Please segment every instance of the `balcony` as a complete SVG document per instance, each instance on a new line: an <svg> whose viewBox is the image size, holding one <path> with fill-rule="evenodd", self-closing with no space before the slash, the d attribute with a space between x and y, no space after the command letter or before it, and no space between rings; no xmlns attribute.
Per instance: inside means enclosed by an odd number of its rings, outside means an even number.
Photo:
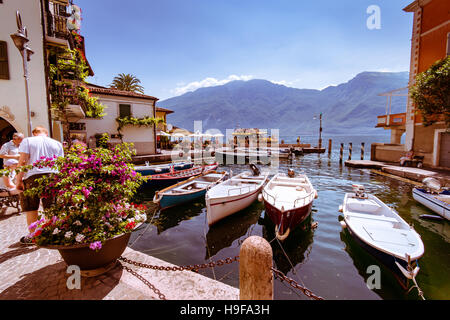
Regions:
<svg viewBox="0 0 450 320"><path fill-rule="evenodd" d="M406 113L401 113L397 114L392 114L380 116L378 116L378 122L376 126L376 128L382 127L386 129L388 129L392 127L395 128L400 128L405 126L406 122Z"/></svg>
<svg viewBox="0 0 450 320"><path fill-rule="evenodd" d="M50 43L59 46L68 46L67 38L68 40L69 31L67 27L67 18L71 15L67 13L67 7L65 4L56 2L48 2L48 7L45 14L47 28L46 33L46 40Z"/></svg>

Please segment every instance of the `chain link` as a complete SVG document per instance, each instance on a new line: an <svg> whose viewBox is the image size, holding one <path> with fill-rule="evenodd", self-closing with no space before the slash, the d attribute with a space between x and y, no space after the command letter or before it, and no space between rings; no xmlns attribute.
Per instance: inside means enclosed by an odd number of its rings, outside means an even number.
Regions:
<svg viewBox="0 0 450 320"><path fill-rule="evenodd" d="M212 268L216 266L221 266L225 264L230 264L239 261L239 256L235 256L234 258L228 258L210 262L209 263L189 265L185 266L163 266L151 265L142 263L128 259L124 257L120 257L119 260L132 265L143 268L162 271L197 271L200 269L208 268ZM294 280L288 277L278 270L273 268L270 269L273 271L274 277L280 279L281 282L285 281L292 287L301 291L305 295L310 298L317 300L324 300L324 298L316 295L311 291L307 288L299 284ZM131 273L144 283L158 295L161 300L166 300L166 297L156 288L149 282L147 280L131 269L125 266L121 266L126 270Z"/></svg>
<svg viewBox="0 0 450 320"><path fill-rule="evenodd" d="M214 261L208 263L191 265L183 266L174 266L172 267L168 266L164 266L150 265L130 260L124 257L118 258L126 263L143 268L164 271L198 271L199 269L212 268L216 266L221 266L225 264L230 264L234 262L239 261L239 256L235 256L234 258L221 259L214 262Z"/></svg>
<svg viewBox="0 0 450 320"><path fill-rule="evenodd" d="M317 300L323 300L325 299L321 297L316 295L311 291L305 287L300 285L294 280L288 277L278 270L273 268L271 268L274 274L275 278L279 278L281 282L285 281L292 287L296 289L299 289L305 295L309 298L311 298Z"/></svg>
<svg viewBox="0 0 450 320"><path fill-rule="evenodd" d="M161 290L158 289L146 279L130 268L126 266L122 265L123 270L124 269L133 275L140 280L145 284L158 295L158 297L162 300L167 300L164 294L159 291Z"/></svg>

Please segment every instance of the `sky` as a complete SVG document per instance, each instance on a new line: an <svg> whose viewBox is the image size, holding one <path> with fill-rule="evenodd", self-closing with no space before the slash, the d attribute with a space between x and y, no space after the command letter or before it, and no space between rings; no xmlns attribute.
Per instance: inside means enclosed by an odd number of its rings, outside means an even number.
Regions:
<svg viewBox="0 0 450 320"><path fill-rule="evenodd" d="M132 74L140 79L146 93L162 100L207 86L220 85L235 80L263 79L296 88L320 89L348 81L360 72L367 71L395 72L409 71L411 36L413 15L402 10L413 0L195 0L73 0L82 10L81 34L85 37L86 55L95 74L87 81L108 87L118 73ZM374 6L379 8L379 20L374 20L376 12L370 9Z"/></svg>

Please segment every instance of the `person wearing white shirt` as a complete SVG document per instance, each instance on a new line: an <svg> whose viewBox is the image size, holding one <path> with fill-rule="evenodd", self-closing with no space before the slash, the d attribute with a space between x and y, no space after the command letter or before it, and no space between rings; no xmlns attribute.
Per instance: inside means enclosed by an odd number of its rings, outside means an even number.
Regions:
<svg viewBox="0 0 450 320"><path fill-rule="evenodd" d="M32 132L34 136L25 138L20 145L19 150L20 157L19 160L19 166L31 165L38 161L43 157L50 158L55 157L64 157L63 145L58 141L48 137L48 131L46 128L38 126ZM17 174L17 189L22 191L30 189L37 186L36 180L44 176L55 172L55 170L51 168L42 168L34 167L25 173L21 172ZM38 215L38 211L41 199L37 196L25 196L21 192L20 197L22 211L26 213L28 226L37 221ZM52 199L42 199L42 205L44 209L48 208L51 205ZM26 236L20 239L20 242L27 244L31 244L31 239Z"/></svg>
<svg viewBox="0 0 450 320"><path fill-rule="evenodd" d="M0 158L3 158L4 162L4 168L7 169L13 170L17 167L19 158L20 157L19 152L19 147L21 142L24 138L24 134L15 132L13 135L12 140L2 145L0 152ZM14 173L10 174L12 175L7 176L3 176L3 180L6 187L11 191L15 189L16 187L12 181L14 177Z"/></svg>

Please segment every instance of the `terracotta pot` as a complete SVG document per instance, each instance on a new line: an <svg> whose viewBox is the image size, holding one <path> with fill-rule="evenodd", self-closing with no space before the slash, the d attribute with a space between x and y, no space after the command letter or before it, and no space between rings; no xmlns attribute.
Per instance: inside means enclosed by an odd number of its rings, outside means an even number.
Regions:
<svg viewBox="0 0 450 320"><path fill-rule="evenodd" d="M131 235L131 233L124 233L126 234L119 235L104 242L101 249L97 251L90 249L88 244L73 245L71 246L57 245L43 246L44 248L51 249L57 249L68 266L73 265L79 266L81 271L87 271L101 268L105 268L112 265L122 254L126 248Z"/></svg>

